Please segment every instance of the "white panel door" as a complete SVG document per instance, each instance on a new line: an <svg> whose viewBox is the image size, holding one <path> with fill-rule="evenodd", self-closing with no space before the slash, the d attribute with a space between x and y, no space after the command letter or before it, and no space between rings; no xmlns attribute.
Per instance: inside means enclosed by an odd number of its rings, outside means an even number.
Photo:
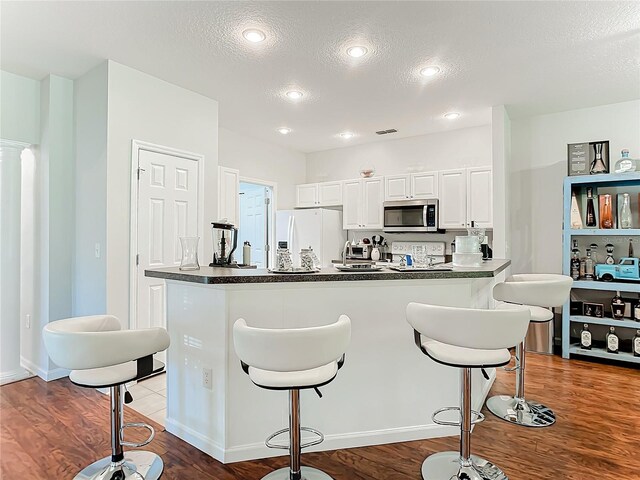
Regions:
<svg viewBox="0 0 640 480"><path fill-rule="evenodd" d="M387 201L402 200L410 198L411 193L410 188L410 175L394 175L385 177L385 200Z"/></svg>
<svg viewBox="0 0 640 480"><path fill-rule="evenodd" d="M346 230L361 229L361 215L362 199L361 180L350 180L343 183L343 228Z"/></svg>
<svg viewBox="0 0 640 480"><path fill-rule="evenodd" d="M318 206L343 206L342 193L342 182L324 182L318 184Z"/></svg>
<svg viewBox="0 0 640 480"><path fill-rule="evenodd" d="M312 207L316 207L318 203L318 184L305 184L296 186L297 194L296 206L305 208Z"/></svg>
<svg viewBox="0 0 640 480"><path fill-rule="evenodd" d="M199 170L197 161L162 153L140 150L138 160L140 170L138 195L138 223L137 228L138 250L136 317L131 323L137 328L145 328L159 326L166 327L165 292L164 280L144 276L144 269L180 266L182 252L179 237L198 235L198 204Z"/></svg>
<svg viewBox="0 0 640 480"><path fill-rule="evenodd" d="M476 227L485 228L493 228L492 207L493 203L492 180L492 171L491 167L475 167L467 169L467 220L470 226L472 221Z"/></svg>
<svg viewBox="0 0 640 480"><path fill-rule="evenodd" d="M218 186L218 216L217 220L227 219L227 222L237 226L239 222L239 171L237 170L225 167L219 167Z"/></svg>
<svg viewBox="0 0 640 480"><path fill-rule="evenodd" d="M467 227L466 210L467 212L466 187L466 169L458 169L454 170L439 171L439 228L444 229L463 229Z"/></svg>
<svg viewBox="0 0 640 480"><path fill-rule="evenodd" d="M363 190L362 205L362 227L369 229L383 229L383 211L384 189L383 179L380 177L376 178L362 179Z"/></svg>
<svg viewBox="0 0 640 480"><path fill-rule="evenodd" d="M240 263L247 263L243 256L243 245L245 241L249 241L251 246L251 265L257 265L257 268L266 268L265 248L267 239L266 234L266 224L265 220L266 210L266 187L259 187L246 191L240 196L240 210L239 239L238 248L234 254L234 258Z"/></svg>
<svg viewBox="0 0 640 480"><path fill-rule="evenodd" d="M411 174L411 198L438 198L438 172L423 172L419 173Z"/></svg>

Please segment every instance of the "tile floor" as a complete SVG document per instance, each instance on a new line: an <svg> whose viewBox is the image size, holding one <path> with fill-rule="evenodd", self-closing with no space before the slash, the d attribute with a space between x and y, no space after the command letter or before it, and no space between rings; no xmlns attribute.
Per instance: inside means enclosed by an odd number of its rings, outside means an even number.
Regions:
<svg viewBox="0 0 640 480"><path fill-rule="evenodd" d="M128 406L156 422L164 426L166 413L166 373L161 374L150 378L131 386L127 387L133 397L133 401Z"/></svg>

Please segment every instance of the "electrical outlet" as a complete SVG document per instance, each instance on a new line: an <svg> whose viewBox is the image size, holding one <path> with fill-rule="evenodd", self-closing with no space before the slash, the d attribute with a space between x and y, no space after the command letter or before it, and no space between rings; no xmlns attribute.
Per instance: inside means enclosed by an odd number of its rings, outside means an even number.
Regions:
<svg viewBox="0 0 640 480"><path fill-rule="evenodd" d="M203 387L211 390L212 388L212 369L210 368L203 368L202 371L202 385Z"/></svg>
<svg viewBox="0 0 640 480"><path fill-rule="evenodd" d="M25 323L25 327L28 329L30 329L31 323L31 316L30 314L26 314Z"/></svg>

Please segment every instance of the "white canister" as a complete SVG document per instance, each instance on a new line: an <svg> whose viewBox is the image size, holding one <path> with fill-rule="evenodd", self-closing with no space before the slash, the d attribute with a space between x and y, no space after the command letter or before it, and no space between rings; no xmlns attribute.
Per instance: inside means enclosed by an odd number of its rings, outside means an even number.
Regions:
<svg viewBox="0 0 640 480"><path fill-rule="evenodd" d="M378 261L380 258L380 252L378 248L379 247L374 247L371 252L371 260L374 261Z"/></svg>
<svg viewBox="0 0 640 480"><path fill-rule="evenodd" d="M251 263L251 246L249 241L245 241L243 247L243 264L248 265L252 264Z"/></svg>

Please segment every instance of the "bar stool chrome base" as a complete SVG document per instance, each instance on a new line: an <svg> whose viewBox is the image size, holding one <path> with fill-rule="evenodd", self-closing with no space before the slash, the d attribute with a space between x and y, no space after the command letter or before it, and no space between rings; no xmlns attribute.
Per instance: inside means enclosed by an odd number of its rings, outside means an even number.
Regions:
<svg viewBox="0 0 640 480"><path fill-rule="evenodd" d="M508 422L523 426L532 427L547 427L553 425L556 420L554 412L544 405L523 399L519 400L511 396L499 395L488 399L486 403L487 408L496 416Z"/></svg>
<svg viewBox="0 0 640 480"><path fill-rule="evenodd" d="M110 457L104 458L95 462L84 469L73 478L76 480L158 480L163 472L163 463L161 458L157 454L146 451L126 451L124 461L118 462L112 462Z"/></svg>
<svg viewBox="0 0 640 480"><path fill-rule="evenodd" d="M324 472L320 470L311 467L301 466L301 475L300 480L333 480L333 478ZM272 472L262 478L262 480L292 480L290 467L285 467Z"/></svg>
<svg viewBox="0 0 640 480"><path fill-rule="evenodd" d="M467 466L462 464L459 452L449 451L434 454L430 456L423 462L422 469L422 478L425 480L508 480L508 478L501 469L485 459L473 455L471 456L472 464Z"/></svg>

